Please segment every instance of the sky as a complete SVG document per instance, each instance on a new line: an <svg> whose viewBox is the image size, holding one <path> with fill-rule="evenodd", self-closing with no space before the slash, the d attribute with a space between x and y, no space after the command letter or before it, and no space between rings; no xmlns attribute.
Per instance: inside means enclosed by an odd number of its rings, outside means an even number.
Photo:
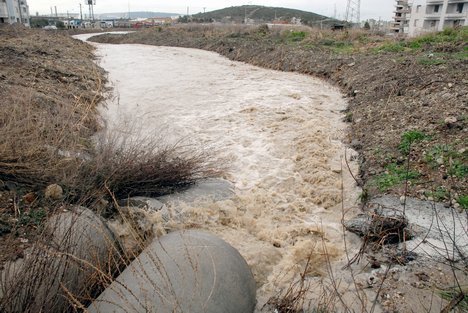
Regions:
<svg viewBox="0 0 468 313"><path fill-rule="evenodd" d="M291 0L287 1L271 0L242 0L238 1L234 0L172 0L168 1L148 0L95 0L97 5L93 8L95 13L103 13L128 12L129 6L131 11L150 11L186 14L188 6L190 14L206 11L210 11L227 7L241 5L257 5L283 7L303 10L333 17L335 5L337 10L337 17L343 19L345 15L347 0ZM80 13L79 4L85 5L86 0L28 0L31 15L40 14L50 14L50 8L57 6L58 13ZM395 2L394 0L361 0L361 20L371 19L370 18L386 20L391 20Z"/></svg>

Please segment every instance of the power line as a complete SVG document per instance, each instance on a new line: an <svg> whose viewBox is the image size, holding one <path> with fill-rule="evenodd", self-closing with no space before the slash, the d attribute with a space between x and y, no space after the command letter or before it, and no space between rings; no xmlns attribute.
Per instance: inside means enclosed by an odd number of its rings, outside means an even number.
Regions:
<svg viewBox="0 0 468 313"><path fill-rule="evenodd" d="M347 2L346 15L346 21L350 22L351 23L355 23L359 24L360 22L360 12L361 0L348 0Z"/></svg>

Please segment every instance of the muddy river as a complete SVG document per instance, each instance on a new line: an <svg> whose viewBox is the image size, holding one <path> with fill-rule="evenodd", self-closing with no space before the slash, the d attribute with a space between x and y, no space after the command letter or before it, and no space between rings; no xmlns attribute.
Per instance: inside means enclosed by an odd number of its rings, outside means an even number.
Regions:
<svg viewBox="0 0 468 313"><path fill-rule="evenodd" d="M113 96L101 113L110 131L130 131L138 128L138 137L161 133L167 141L185 140L196 148L216 151L216 157L228 166L223 178L232 184L235 195L228 199L217 200L205 198L187 203L177 202L177 211L182 213L184 223L214 232L238 249L251 267L257 282L259 302L263 302L291 283L291 279L301 271L309 258L312 263L309 275L318 279L327 275L327 261L340 268L345 259L341 220L344 211L353 210L359 192L344 162L346 126L342 120L346 102L338 90L322 80L303 75L268 70L229 60L214 53L191 49L137 45L114 45L96 44L100 64L108 73ZM352 171L357 172L357 163L349 161ZM352 158L353 152L348 150L348 159ZM82 35L79 39L84 39L90 35Z"/></svg>

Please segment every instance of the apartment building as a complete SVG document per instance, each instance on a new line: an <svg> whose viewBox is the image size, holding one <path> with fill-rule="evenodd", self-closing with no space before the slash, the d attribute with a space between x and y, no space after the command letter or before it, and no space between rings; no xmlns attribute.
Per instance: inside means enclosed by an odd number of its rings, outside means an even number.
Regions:
<svg viewBox="0 0 468 313"><path fill-rule="evenodd" d="M409 29L408 30L409 24L409 19L411 7L409 5L408 0L397 0L396 2L392 26L391 25L391 30L393 33L400 34L404 34L408 33Z"/></svg>
<svg viewBox="0 0 468 313"><path fill-rule="evenodd" d="M26 0L0 0L0 24L6 24L21 23L27 26L30 26L30 20L29 7Z"/></svg>
<svg viewBox="0 0 468 313"><path fill-rule="evenodd" d="M396 0L395 22L392 29L394 33L401 33L410 36L416 36L426 32L440 31L447 27L468 26L468 0Z"/></svg>

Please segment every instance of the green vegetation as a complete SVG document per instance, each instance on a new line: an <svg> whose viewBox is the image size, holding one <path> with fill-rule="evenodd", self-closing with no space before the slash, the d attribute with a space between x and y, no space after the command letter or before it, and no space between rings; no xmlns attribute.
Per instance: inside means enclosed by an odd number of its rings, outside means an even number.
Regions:
<svg viewBox="0 0 468 313"><path fill-rule="evenodd" d="M31 210L28 212L21 214L20 218L19 219L19 224L25 226L40 226L42 222L45 218L47 215L46 211L42 208L38 208L40 209Z"/></svg>
<svg viewBox="0 0 468 313"><path fill-rule="evenodd" d="M287 37L289 41L298 42L303 40L306 36L306 32L302 31L291 31L288 35Z"/></svg>
<svg viewBox="0 0 468 313"><path fill-rule="evenodd" d="M402 135L401 140L399 147L399 149L403 155L407 155L409 154L411 149L411 145L414 143L428 138L428 136L421 132L416 130L412 130L406 132Z"/></svg>
<svg viewBox="0 0 468 313"><path fill-rule="evenodd" d="M441 165L443 165L448 169L447 172L449 175L454 176L458 178L462 178L468 175L468 167L465 163L468 159L466 150L462 153L457 151L450 145L445 144L441 145L439 144L432 147L426 154L424 159L426 163L434 169Z"/></svg>
<svg viewBox="0 0 468 313"><path fill-rule="evenodd" d="M464 195L460 196L457 200L457 201L463 209L468 210L468 195Z"/></svg>
<svg viewBox="0 0 468 313"><path fill-rule="evenodd" d="M407 51L409 52L414 51L431 51L435 52L440 51L444 51L443 47L448 44L459 43L464 46L464 51L454 55L451 53L438 53L439 59L435 53L435 60L430 57L421 59L418 63L425 65L439 65L445 63L443 58L450 58L452 57L465 59L467 55L467 49L466 42L468 42L468 27L456 28L448 28L441 32L428 34L411 39L396 42L388 41L378 47L373 49L376 52L384 52L393 53Z"/></svg>
<svg viewBox="0 0 468 313"><path fill-rule="evenodd" d="M461 296L463 298L460 298L461 300L457 306L460 310L460 312L467 312L468 310L468 294L466 294L466 291L460 291L458 287L455 288L455 287L448 290L441 291L440 294L442 298L448 301L450 301Z"/></svg>
<svg viewBox="0 0 468 313"><path fill-rule="evenodd" d="M450 195L449 191L444 187L438 187L433 191L424 193L427 197L431 197L436 201L440 201L448 199Z"/></svg>
<svg viewBox="0 0 468 313"><path fill-rule="evenodd" d="M446 64L447 62L447 60L442 59L438 58L434 58L425 57L417 59L419 64L420 64L429 66Z"/></svg>
<svg viewBox="0 0 468 313"><path fill-rule="evenodd" d="M420 177L420 173L416 171L408 170L404 166L400 166L394 163L391 163L386 168L386 172L376 177L374 181L380 191L384 192L390 188L399 184L407 180L414 180Z"/></svg>

